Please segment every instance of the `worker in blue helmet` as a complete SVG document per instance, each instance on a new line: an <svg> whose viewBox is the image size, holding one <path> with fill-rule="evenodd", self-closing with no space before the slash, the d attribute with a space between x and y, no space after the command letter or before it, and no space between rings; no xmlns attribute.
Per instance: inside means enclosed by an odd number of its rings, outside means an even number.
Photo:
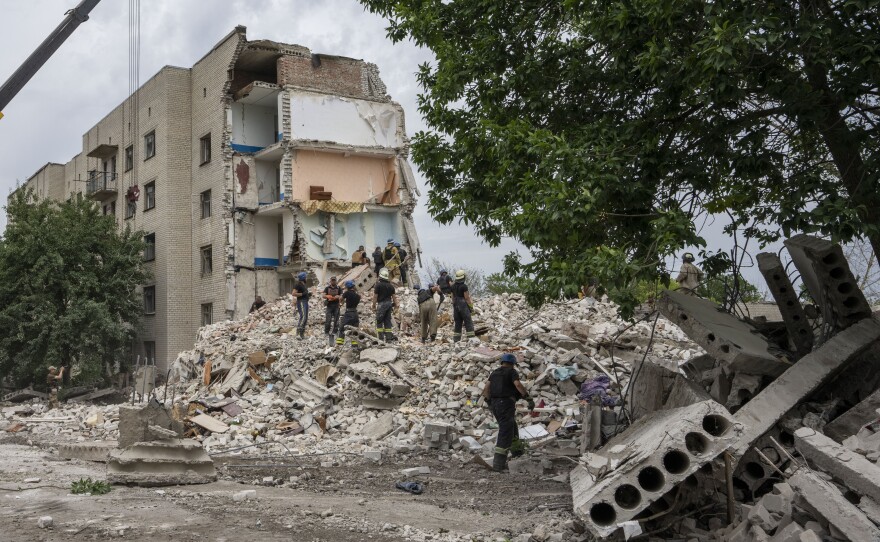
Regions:
<svg viewBox="0 0 880 542"><path fill-rule="evenodd" d="M342 295L342 301L345 307L345 311L342 317L341 330L340 334L336 338L336 344L341 346L344 342L344 332L347 326L354 329L359 329L359 318L357 308L361 300L361 297L356 290L354 281L349 280L344 283L345 289ZM351 345L358 348L359 344L357 335L352 335L351 341Z"/></svg>
<svg viewBox="0 0 880 542"><path fill-rule="evenodd" d="M501 366L492 372L484 387L482 395L487 401L498 425L498 430L493 465L493 471L502 472L507 469L508 454L512 452L515 457L523 454L523 446L519 439L517 423L515 417L517 400L524 399L528 402L529 411L534 409L534 402L520 381L518 373L514 367L517 361L516 355L510 353L506 353L501 356Z"/></svg>
<svg viewBox="0 0 880 542"><path fill-rule="evenodd" d="M299 316L297 327L297 335L299 340L305 339L305 329L307 325L310 293L306 284L307 272L299 272L296 276L297 281L292 292L295 302L297 312Z"/></svg>

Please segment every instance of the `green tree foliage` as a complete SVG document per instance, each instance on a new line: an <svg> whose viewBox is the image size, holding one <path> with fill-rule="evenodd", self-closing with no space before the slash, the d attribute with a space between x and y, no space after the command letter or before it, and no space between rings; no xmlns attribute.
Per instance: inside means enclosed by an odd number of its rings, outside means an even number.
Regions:
<svg viewBox="0 0 880 542"><path fill-rule="evenodd" d="M726 274L707 277L700 285L697 290L698 295L728 308L732 307L736 302L749 303L763 301L764 296L758 287L748 281L741 275L735 280L733 274Z"/></svg>
<svg viewBox="0 0 880 542"><path fill-rule="evenodd" d="M488 292L484 272L480 269L472 266L462 265L442 261L437 258L433 258L425 267L421 277L421 285L426 286L430 283L437 283L441 270L446 270L453 279L457 270L464 270L466 274L466 283L472 297L480 297L484 295Z"/></svg>
<svg viewBox="0 0 880 542"><path fill-rule="evenodd" d="M508 276L502 273L492 273L485 278L486 288L489 293L496 295L506 293L525 293L528 289L530 282L527 278L520 276Z"/></svg>
<svg viewBox="0 0 880 542"><path fill-rule="evenodd" d="M121 361L134 336L137 322L143 311L142 302L136 291L137 286L146 282L148 276L144 269L142 233L129 230L118 232L112 217L102 216L94 203L76 195L65 203L36 202L32 191L19 190L10 200L7 209L9 223L0 244L0 375L18 385L44 383L48 365L69 366L83 382L95 380L114 362Z"/></svg>
<svg viewBox="0 0 880 542"><path fill-rule="evenodd" d="M730 214L732 226L763 242L797 231L818 232L845 240L862 233L880 250L880 191L878 187L880 78L880 0L661 1L537 0L360 0L368 9L389 19L388 36L395 41L410 40L433 51L437 61L419 67L419 109L431 130L415 136L412 156L429 182L429 211L441 224L461 220L494 246L505 236L515 237L530 250L533 262L525 264L513 253L505 260L505 274L535 276L528 298L535 303L564 289L571 296L586 276L597 276L613 298L629 309L636 301L631 284L663 277L663 258L684 246L706 246L693 222L700 213Z"/></svg>

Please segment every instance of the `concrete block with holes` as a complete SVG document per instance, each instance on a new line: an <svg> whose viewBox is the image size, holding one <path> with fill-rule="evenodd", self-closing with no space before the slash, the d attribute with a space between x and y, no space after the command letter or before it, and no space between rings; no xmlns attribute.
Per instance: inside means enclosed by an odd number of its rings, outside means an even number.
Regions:
<svg viewBox="0 0 880 542"><path fill-rule="evenodd" d="M773 297L778 306L790 338L799 356L805 355L812 350L814 337L811 327L804 310L798 298L798 294L791 282L779 257L774 253L758 253L757 260L759 269L764 278Z"/></svg>
<svg viewBox="0 0 880 542"><path fill-rule="evenodd" d="M661 313L685 332L689 338L705 349L708 354L722 363L732 372L742 372L750 374L776 376L781 374L790 366L784 351L772 345L749 324L724 311L715 303L698 297L686 295L678 291L664 291L658 307Z"/></svg>
<svg viewBox="0 0 880 542"><path fill-rule="evenodd" d="M601 452L585 454L580 465L572 471L570 477L572 489L574 510L583 520L590 531L600 537L606 537L615 531L620 523L633 518L720 454L739 438L740 428L735 426L729 413L719 404L712 401L703 401L686 407L656 412L642 418L608 442Z"/></svg>
<svg viewBox="0 0 880 542"><path fill-rule="evenodd" d="M871 316L871 310L850 269L840 245L819 238L801 234L784 241L793 262L801 274L801 278L812 298L818 305L827 323L831 323L837 329L844 329L862 320Z"/></svg>

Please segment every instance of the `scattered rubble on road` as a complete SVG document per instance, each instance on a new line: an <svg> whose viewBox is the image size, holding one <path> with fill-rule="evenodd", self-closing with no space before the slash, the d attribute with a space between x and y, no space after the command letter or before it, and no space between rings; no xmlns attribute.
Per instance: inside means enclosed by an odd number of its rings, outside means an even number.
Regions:
<svg viewBox="0 0 880 542"><path fill-rule="evenodd" d="M674 540L758 541L879 540L880 534L880 375L873 366L880 351L880 322L869 310L838 248L826 241L800 236L786 243L815 305L807 310L787 290L792 287L777 254L758 259L784 321L737 318L707 300L667 291L633 324L620 319L615 304L590 298L552 303L534 311L515 293L476 300L479 339L453 344L447 313L439 341L425 345L406 333L390 345L374 339L369 312L361 313L362 328L346 333L359 338L363 348L328 348L320 314L313 317L305 340L297 340L290 298L271 303L242 320L205 326L193 350L179 354L170 383L156 387L147 406L71 404L49 412L39 397L0 409L8 428L57 442L60 455L111 461L107 471L116 482L138 482L120 473L120 465L132 465L130 473L155 456L198 466L192 482L217 478L211 457L322 457L322 468L358 460L377 462L420 454L445 455L477 473L491 461L497 424L480 396L486 378L504 352L516 353L522 381L536 402L534 411L520 411L520 435L529 442L526 455L509 462L512 471L572 485L571 529L539 526L531 533L510 533L514 540L588 540L594 538ZM429 476L431 469L406 462L399 471L406 478ZM414 312L403 302L398 318L409 326ZM120 453L94 441L119 442ZM398 294L408 302L416 293L401 288ZM244 491L233 496L236 501L254 498Z"/></svg>

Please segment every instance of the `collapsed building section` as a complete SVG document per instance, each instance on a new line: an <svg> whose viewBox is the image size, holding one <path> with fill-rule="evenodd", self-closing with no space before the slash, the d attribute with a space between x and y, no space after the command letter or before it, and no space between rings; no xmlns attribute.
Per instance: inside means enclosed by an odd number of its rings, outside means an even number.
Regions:
<svg viewBox="0 0 880 542"><path fill-rule="evenodd" d="M349 270L353 253L363 246L370 254L375 247L384 247L389 238L403 244L413 256L420 251L411 215L416 202L415 181L407 160L408 147L402 107L389 99L375 65L359 60L312 53L304 47L262 41L244 43L232 63L226 109L231 166L232 208L229 278L229 298L236 301L229 309L237 318L246 312L256 290L273 299L291 288L290 272L314 270L317 279L323 283L327 276Z"/></svg>

